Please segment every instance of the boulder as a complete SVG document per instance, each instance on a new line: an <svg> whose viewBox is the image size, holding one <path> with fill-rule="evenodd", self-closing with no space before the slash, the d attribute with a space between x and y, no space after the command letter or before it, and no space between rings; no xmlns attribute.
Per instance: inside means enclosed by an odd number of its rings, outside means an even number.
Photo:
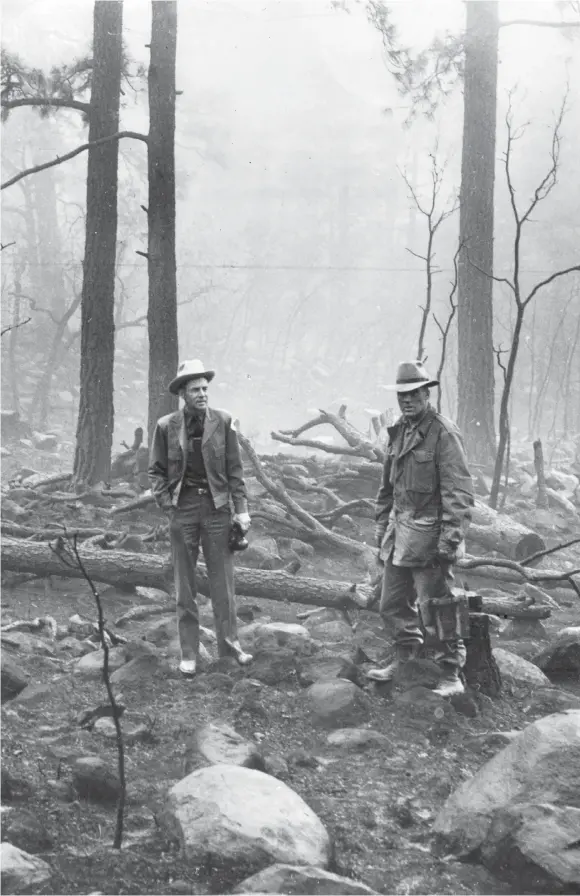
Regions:
<svg viewBox="0 0 580 896"><path fill-rule="evenodd" d="M14 698L26 688L29 680L27 674L8 656L6 651L2 649L1 656L1 701L9 700Z"/></svg>
<svg viewBox="0 0 580 896"><path fill-rule="evenodd" d="M376 892L364 884L313 866L301 866L277 863L246 879L233 889L233 893L240 894L246 893L263 894L309 894L313 896L331 896L341 894L372 894Z"/></svg>
<svg viewBox="0 0 580 896"><path fill-rule="evenodd" d="M225 765L217 765L195 771L172 787L167 796L161 819L169 834L179 841L187 859L198 864L218 861L227 867L248 866L255 872L275 862L326 867L331 859L331 841L323 824L300 796L280 780L257 770Z"/></svg>
<svg viewBox="0 0 580 896"><path fill-rule="evenodd" d="M284 560L280 557L275 539L268 537L254 537L250 536L250 543L247 549L237 555L237 562L240 566L249 568L273 570L279 569L284 566Z"/></svg>
<svg viewBox="0 0 580 896"><path fill-rule="evenodd" d="M142 655L131 660L127 663L122 665L111 674L111 682L116 685L133 684L144 682L153 678L157 680L169 674L171 670L169 664L161 658L155 655Z"/></svg>
<svg viewBox="0 0 580 896"><path fill-rule="evenodd" d="M580 626L570 626L559 631L555 639L534 658L534 663L552 680L570 679L574 681L580 681Z"/></svg>
<svg viewBox="0 0 580 896"><path fill-rule="evenodd" d="M541 620L537 619L513 618L501 629L501 638L507 640L535 640L539 642L549 640L549 636L547 631Z"/></svg>
<svg viewBox="0 0 580 896"><path fill-rule="evenodd" d="M580 696L569 691L552 686L535 688L526 707L526 711L547 715L572 709L580 709Z"/></svg>
<svg viewBox="0 0 580 896"><path fill-rule="evenodd" d="M93 634L95 630L95 626L93 622L82 618L79 614L75 614L68 619L68 630L70 634L80 637L87 637Z"/></svg>
<svg viewBox="0 0 580 896"><path fill-rule="evenodd" d="M2 645L19 651L25 654L30 654L55 657L56 652L55 647L51 644L44 640L26 632L20 631L9 631L2 633L1 639Z"/></svg>
<svg viewBox="0 0 580 896"><path fill-rule="evenodd" d="M71 636L68 636L60 640L58 646L61 651L65 651L73 657L78 658L85 656L86 654L94 652L96 645L92 645L86 641L81 641Z"/></svg>
<svg viewBox="0 0 580 896"><path fill-rule="evenodd" d="M287 648L279 648L276 652L266 651L258 651L254 656L254 661L251 667L251 677L267 685L276 685L293 678L295 675L295 661L293 651Z"/></svg>
<svg viewBox="0 0 580 896"><path fill-rule="evenodd" d="M98 756L91 755L78 757L74 762L72 770L73 774L73 785L81 798L85 798L96 802L108 804L116 802L120 794L121 786L116 770L112 769L109 764Z"/></svg>
<svg viewBox="0 0 580 896"><path fill-rule="evenodd" d="M385 748L391 746L389 739L384 735L371 729L361 728L343 728L331 732L327 737L327 743L331 746L338 747L347 751L354 751L367 749L374 746L380 746Z"/></svg>
<svg viewBox="0 0 580 896"><path fill-rule="evenodd" d="M247 740L230 726L222 722L212 722L199 729L193 737L192 747L199 755L204 760L212 765L227 765L264 770L263 760L255 745Z"/></svg>
<svg viewBox="0 0 580 896"><path fill-rule="evenodd" d="M530 687L541 686L550 686L550 681L538 667L525 659L502 648L495 648L492 652L501 674L502 680L520 686L526 686Z"/></svg>
<svg viewBox="0 0 580 896"><path fill-rule="evenodd" d="M101 648L84 656L76 662L73 668L74 672L85 677L102 677L104 658L104 653ZM124 647L109 648L108 666L110 674L126 663L126 652Z"/></svg>
<svg viewBox="0 0 580 896"><path fill-rule="evenodd" d="M326 643L331 643L352 642L353 638L353 631L351 626L345 617L344 613L330 608L321 608L309 614L304 621L304 625L310 633L313 639Z"/></svg>
<svg viewBox="0 0 580 896"><path fill-rule="evenodd" d="M46 829L45 823L39 819L37 815L30 811L22 809L15 809L3 816L2 831L2 837L13 845L28 853L35 854L49 850L53 844L52 838Z"/></svg>
<svg viewBox="0 0 580 896"><path fill-rule="evenodd" d="M253 640L255 649L275 651L280 647L288 649L299 655L311 655L315 649L311 636L307 628L299 624L279 622L272 622L260 625L253 629Z"/></svg>
<svg viewBox="0 0 580 896"><path fill-rule="evenodd" d="M296 672L300 686L307 687L317 682L340 678L352 681L355 685L361 683L361 673L348 657L337 655L317 655L310 657L302 657L297 660L296 667Z"/></svg>
<svg viewBox="0 0 580 896"><path fill-rule="evenodd" d="M6 894L21 894L41 891L49 885L51 877L51 868L45 861L22 850L8 842L2 842L0 846L1 886L2 892Z"/></svg>
<svg viewBox="0 0 580 896"><path fill-rule="evenodd" d="M572 710L541 718L527 727L449 797L435 822L434 829L446 851L450 850L461 858L479 854L490 871L505 879L521 892L573 892L580 884L580 806L580 710Z"/></svg>
<svg viewBox="0 0 580 896"><path fill-rule="evenodd" d="M365 693L350 681L343 679L337 679L317 682L310 687L307 692L311 708L316 721L325 727L332 728L340 728L351 725L356 726L368 719L370 705L369 700Z"/></svg>

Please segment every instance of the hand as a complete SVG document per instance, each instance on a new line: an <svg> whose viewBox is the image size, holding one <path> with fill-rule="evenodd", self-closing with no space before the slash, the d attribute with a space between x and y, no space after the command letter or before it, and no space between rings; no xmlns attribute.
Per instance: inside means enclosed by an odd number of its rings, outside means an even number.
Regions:
<svg viewBox="0 0 580 896"><path fill-rule="evenodd" d="M251 518L249 513L236 513L233 518L233 522L238 524L244 534L248 531L251 525Z"/></svg>
<svg viewBox="0 0 580 896"><path fill-rule="evenodd" d="M436 562L440 565L446 567L451 566L455 564L457 560L457 554L455 550L448 549L450 550L438 550L436 557Z"/></svg>

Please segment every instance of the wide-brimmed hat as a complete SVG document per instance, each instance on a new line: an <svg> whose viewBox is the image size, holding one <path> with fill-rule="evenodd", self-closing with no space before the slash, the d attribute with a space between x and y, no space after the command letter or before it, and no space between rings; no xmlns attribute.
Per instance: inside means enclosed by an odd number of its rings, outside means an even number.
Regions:
<svg viewBox="0 0 580 896"><path fill-rule="evenodd" d="M429 387L439 385L438 381L430 378L421 361L411 361L399 363L395 384L382 386L385 390L400 392L409 392L424 386Z"/></svg>
<svg viewBox="0 0 580 896"><path fill-rule="evenodd" d="M177 394L181 386L192 379L199 378L204 378L209 382L215 377L215 371L206 369L202 361L198 359L183 361L179 366L177 375L169 384L169 391L173 394Z"/></svg>

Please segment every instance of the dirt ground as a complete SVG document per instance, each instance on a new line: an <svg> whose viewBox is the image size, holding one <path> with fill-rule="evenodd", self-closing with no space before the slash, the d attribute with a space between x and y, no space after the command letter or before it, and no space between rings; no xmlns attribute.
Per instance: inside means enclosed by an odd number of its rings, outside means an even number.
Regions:
<svg viewBox="0 0 580 896"><path fill-rule="evenodd" d="M185 775L188 739L197 727L213 719L231 722L241 734L260 743L263 751L290 760L288 783L315 810L328 829L335 846L334 870L364 882L380 893L507 893L511 890L481 867L432 856L430 845L432 821L451 790L475 772L497 747L483 745L478 735L521 728L546 711L533 711L529 692L507 693L501 700L480 699L476 718L452 711L437 720L386 697L370 684L371 708L370 727L388 736L390 746L346 753L326 744L326 732L313 723L303 689L294 677L277 687L263 686L257 705L247 711L211 676L201 674L194 682L180 679L177 672L130 687L124 685L119 699L135 713L145 713L153 722L151 742L126 746L128 793L124 846L120 853L111 849L116 809L57 795L51 782L69 780L69 762L77 756L96 752L116 765L116 746L101 735L78 727L78 713L107 700L102 683L67 674L67 661L57 657L18 657L34 683L56 682L37 705L5 704L3 709L2 768L25 785L9 812L32 812L52 840L40 853L54 869L50 893L75 894L99 892L104 894L227 893L247 875L247 869L195 867L181 859L175 844L167 843L156 819L167 789ZM94 603L83 582L56 580L53 589L38 583L5 590L2 621L48 614L63 624L74 612L94 619ZM135 604L135 596L104 588L103 601L110 621ZM251 600L260 612L277 620L296 621L297 605ZM549 620L551 629L578 621L577 607L572 605ZM379 629L376 615L358 612L355 617ZM137 639L148 620L122 632ZM318 575L330 574L319 566ZM205 599L203 613L210 612Z"/></svg>

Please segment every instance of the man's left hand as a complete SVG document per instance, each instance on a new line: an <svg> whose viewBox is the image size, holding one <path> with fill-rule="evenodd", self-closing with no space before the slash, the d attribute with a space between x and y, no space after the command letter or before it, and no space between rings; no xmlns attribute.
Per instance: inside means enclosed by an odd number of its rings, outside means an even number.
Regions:
<svg viewBox="0 0 580 896"><path fill-rule="evenodd" d="M244 534L248 531L251 525L251 516L247 513L236 513L233 518L233 522L238 524Z"/></svg>
<svg viewBox="0 0 580 896"><path fill-rule="evenodd" d="M438 550L436 557L436 561L442 566L451 566L455 564L457 560L457 555L456 551L452 550Z"/></svg>

